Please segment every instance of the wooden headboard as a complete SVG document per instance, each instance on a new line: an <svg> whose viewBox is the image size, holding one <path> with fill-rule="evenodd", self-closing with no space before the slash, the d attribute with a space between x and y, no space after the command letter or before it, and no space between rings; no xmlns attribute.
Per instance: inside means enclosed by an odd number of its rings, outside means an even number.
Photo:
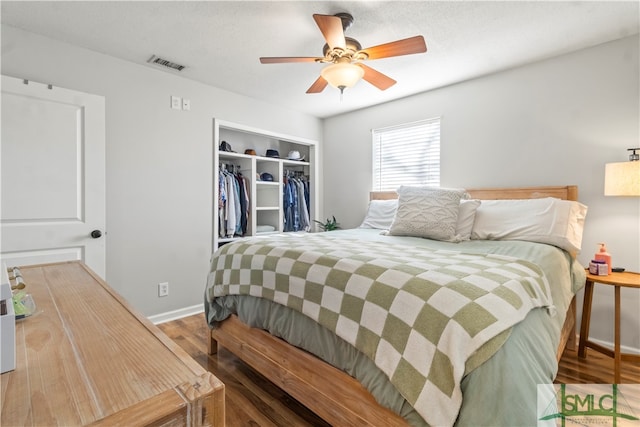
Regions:
<svg viewBox="0 0 640 427"><path fill-rule="evenodd" d="M514 199L528 199L550 197L566 200L578 201L578 187L574 185L568 186L547 186L531 187L499 188L465 189L470 194L471 198L485 200ZM395 191L386 191L378 192L374 191L370 193L370 200L379 200L396 199L398 196Z"/></svg>

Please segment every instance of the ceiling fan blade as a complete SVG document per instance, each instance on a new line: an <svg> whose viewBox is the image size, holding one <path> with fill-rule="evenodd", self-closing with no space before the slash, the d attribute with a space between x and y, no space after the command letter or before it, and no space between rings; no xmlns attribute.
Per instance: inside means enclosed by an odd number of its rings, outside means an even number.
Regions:
<svg viewBox="0 0 640 427"><path fill-rule="evenodd" d="M316 62L316 60L320 60L324 58L310 57L260 57L260 61L262 64L285 63L308 62Z"/></svg>
<svg viewBox="0 0 640 427"><path fill-rule="evenodd" d="M306 92L307 93L319 93L323 91L329 83L321 76L318 77L318 78L311 86Z"/></svg>
<svg viewBox="0 0 640 427"><path fill-rule="evenodd" d="M334 48L338 47L346 50L346 43L342 23L342 19L339 17L331 15L326 15L314 14L313 17L316 22L326 41L330 48Z"/></svg>
<svg viewBox="0 0 640 427"><path fill-rule="evenodd" d="M379 59L383 58L427 52L426 44L423 36L415 36L409 38L395 41L364 49L360 51L367 54L369 60Z"/></svg>
<svg viewBox="0 0 640 427"><path fill-rule="evenodd" d="M376 87L381 90L385 90L397 83L395 80L376 70L361 63L356 63L354 64L360 67L364 70L364 74L363 79L370 83Z"/></svg>

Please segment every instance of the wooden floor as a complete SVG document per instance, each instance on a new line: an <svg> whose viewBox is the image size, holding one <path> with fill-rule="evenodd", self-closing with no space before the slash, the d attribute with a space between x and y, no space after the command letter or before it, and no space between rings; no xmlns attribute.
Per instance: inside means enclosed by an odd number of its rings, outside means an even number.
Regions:
<svg viewBox="0 0 640 427"><path fill-rule="evenodd" d="M208 329L203 313L172 321L158 325L161 330L183 348L194 359L217 377L225 384L226 406L226 427L253 426L330 426L261 375L257 373L227 350L221 347L217 355L207 356L207 337Z"/></svg>
<svg viewBox="0 0 640 427"><path fill-rule="evenodd" d="M329 426L325 422L249 367L222 347L216 356L207 356L207 338L208 328L203 314L199 314L158 325L165 333L177 343L205 368L218 377L226 385L226 422L228 427L249 426ZM592 351L588 353L587 359L579 359L575 351L565 351L560 363L556 382L569 384L576 383L597 383L610 384L613 380L613 363L611 358ZM640 383L640 366L623 362L621 383Z"/></svg>

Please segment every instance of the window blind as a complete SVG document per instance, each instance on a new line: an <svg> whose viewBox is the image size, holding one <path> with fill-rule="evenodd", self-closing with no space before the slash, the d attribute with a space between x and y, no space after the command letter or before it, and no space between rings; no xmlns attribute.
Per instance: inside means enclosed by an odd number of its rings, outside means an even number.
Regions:
<svg viewBox="0 0 640 427"><path fill-rule="evenodd" d="M411 123L372 130L373 148L373 191L379 191L395 190L401 185L417 185L440 186L440 117Z"/></svg>

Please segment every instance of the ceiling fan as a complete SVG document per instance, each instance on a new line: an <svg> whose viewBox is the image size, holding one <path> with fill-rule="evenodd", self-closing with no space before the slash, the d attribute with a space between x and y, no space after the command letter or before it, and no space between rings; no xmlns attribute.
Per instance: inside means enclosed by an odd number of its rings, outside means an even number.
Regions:
<svg viewBox="0 0 640 427"><path fill-rule="evenodd" d="M349 37L345 37L344 33L352 24L354 20L349 13L339 13L335 15L328 15L314 14L313 17L326 41L322 57L261 57L260 62L264 64L306 62L331 63L321 71L321 75L309 88L305 93L321 93L329 83L340 90L341 95L345 88L354 86L361 78L381 90L385 90L394 85L396 81L382 73L362 63L364 61L426 52L427 48L423 36L416 36L363 49L358 41Z"/></svg>

